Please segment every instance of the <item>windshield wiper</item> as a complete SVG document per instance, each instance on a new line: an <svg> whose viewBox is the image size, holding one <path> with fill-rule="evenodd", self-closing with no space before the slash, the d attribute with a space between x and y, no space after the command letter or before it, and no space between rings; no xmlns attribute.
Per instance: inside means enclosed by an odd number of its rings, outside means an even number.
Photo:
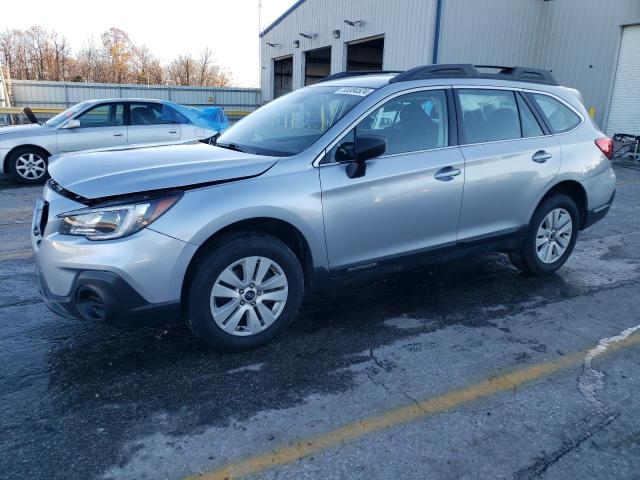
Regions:
<svg viewBox="0 0 640 480"><path fill-rule="evenodd" d="M247 152L234 143L223 144L215 143L215 145L219 147L244 153L248 153Z"/></svg>
<svg viewBox="0 0 640 480"><path fill-rule="evenodd" d="M217 139L220 137L221 133L222 132L219 132L217 133L208 139L207 138L207 143L210 145L214 145L214 147L217 143Z"/></svg>

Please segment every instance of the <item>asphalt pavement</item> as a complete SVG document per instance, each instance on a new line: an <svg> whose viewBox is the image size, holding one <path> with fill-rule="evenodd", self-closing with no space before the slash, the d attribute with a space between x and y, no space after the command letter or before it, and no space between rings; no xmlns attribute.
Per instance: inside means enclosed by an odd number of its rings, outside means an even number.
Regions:
<svg viewBox="0 0 640 480"><path fill-rule="evenodd" d="M21 187L0 180L0 479L180 479L184 478L347 479L569 478L638 479L640 468L640 328L640 227L640 171L619 168L616 200L607 218L581 233L572 258L556 275L544 279L521 275L502 254L492 254L317 293L308 298L297 321L274 344L238 355L213 352L184 328L119 330L100 325L63 319L48 311L39 298L29 240L30 213L42 187Z"/></svg>

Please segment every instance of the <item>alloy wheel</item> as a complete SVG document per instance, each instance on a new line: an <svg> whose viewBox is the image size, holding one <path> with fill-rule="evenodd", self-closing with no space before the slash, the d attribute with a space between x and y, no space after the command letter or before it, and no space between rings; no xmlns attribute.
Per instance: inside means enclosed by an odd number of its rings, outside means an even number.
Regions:
<svg viewBox="0 0 640 480"><path fill-rule="evenodd" d="M565 252L570 244L573 232L573 226L571 216L564 208L557 208L552 210L545 216L538 229L536 237L536 252L540 261L547 264L555 263Z"/></svg>
<svg viewBox="0 0 640 480"><path fill-rule="evenodd" d="M211 291L210 302L211 313L216 324L226 332L233 335L243 336L254 335L263 331L273 324L283 311L288 297L288 281L283 269L273 260L260 256L253 256L241 259L228 266L217 278Z"/></svg>
<svg viewBox="0 0 640 480"><path fill-rule="evenodd" d="M40 155L33 153L25 153L16 159L15 168L17 173L23 178L29 180L36 180L44 176L46 169L46 162Z"/></svg>

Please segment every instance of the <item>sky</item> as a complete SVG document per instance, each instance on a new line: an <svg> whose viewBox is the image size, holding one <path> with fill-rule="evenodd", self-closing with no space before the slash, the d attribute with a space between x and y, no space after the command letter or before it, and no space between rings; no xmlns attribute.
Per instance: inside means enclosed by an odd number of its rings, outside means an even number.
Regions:
<svg viewBox="0 0 640 480"><path fill-rule="evenodd" d="M210 46L218 63L231 71L235 86L250 87L259 87L258 0L184 0L178 1L156 0L110 0L106 1L52 0L3 1L0 19L0 31L10 28L26 29L34 25L40 25L48 30L53 29L68 39L75 54L86 41L92 38L99 44L101 33L112 27L117 27L127 32L134 43L140 45L145 44L163 63L167 63L177 55L191 53L195 58L205 46ZM261 29L265 28L295 2L295 0L262 0Z"/></svg>

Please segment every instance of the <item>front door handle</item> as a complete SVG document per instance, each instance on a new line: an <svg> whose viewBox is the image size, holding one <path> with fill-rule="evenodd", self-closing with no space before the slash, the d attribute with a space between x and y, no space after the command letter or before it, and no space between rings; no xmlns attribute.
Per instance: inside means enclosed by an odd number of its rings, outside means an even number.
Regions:
<svg viewBox="0 0 640 480"><path fill-rule="evenodd" d="M552 158L552 154L547 152L543 150L539 150L541 151L537 151L532 157L532 160L537 163L544 163L551 158Z"/></svg>
<svg viewBox="0 0 640 480"><path fill-rule="evenodd" d="M177 130L176 129L171 129L173 130L169 130L170 135L171 134L173 134L177 133Z"/></svg>
<svg viewBox="0 0 640 480"><path fill-rule="evenodd" d="M435 173L434 178L441 181L450 181L456 176L460 175L461 171L460 169L448 166L441 169Z"/></svg>
<svg viewBox="0 0 640 480"><path fill-rule="evenodd" d="M115 137L120 137L124 136L124 133L122 132L114 132L113 135Z"/></svg>

